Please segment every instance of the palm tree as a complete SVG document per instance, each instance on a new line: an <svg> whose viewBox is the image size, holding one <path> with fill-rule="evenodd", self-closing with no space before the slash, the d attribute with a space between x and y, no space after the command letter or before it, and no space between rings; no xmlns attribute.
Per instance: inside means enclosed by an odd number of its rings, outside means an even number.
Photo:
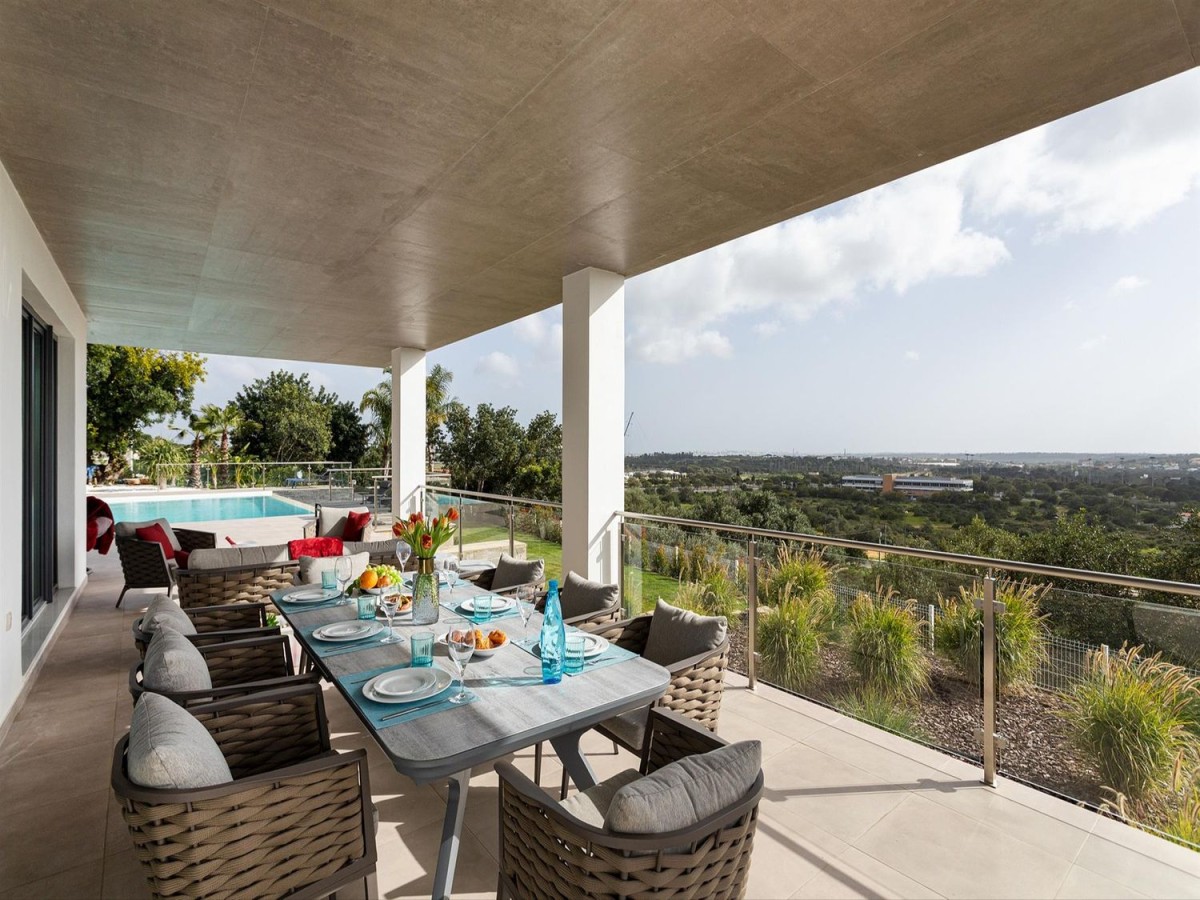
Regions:
<svg viewBox="0 0 1200 900"><path fill-rule="evenodd" d="M187 423L176 429L178 435L185 440L190 441L192 458L189 486L193 488L198 488L202 487L201 470L201 461L203 445L214 435L217 430L207 416L211 411L218 409L215 405L207 404L198 413L194 412L189 415Z"/></svg>
<svg viewBox="0 0 1200 900"><path fill-rule="evenodd" d="M376 386L365 392L359 406L360 412L368 414L367 426L372 439L381 449L382 464L385 472L390 471L392 400L392 388L391 371L390 367L383 370L387 377Z"/></svg>
<svg viewBox="0 0 1200 900"><path fill-rule="evenodd" d="M211 425L214 432L219 433L219 475L222 483L229 482L229 468L231 457L230 435L248 424L240 408L234 402L229 402L223 408L209 403L201 407L201 413Z"/></svg>
<svg viewBox="0 0 1200 900"><path fill-rule="evenodd" d="M427 428L426 449L426 472L432 468L434 452L441 440L441 427L446 422L448 406L450 402L449 387L453 379L453 373L439 364L435 364L426 378L426 424Z"/></svg>

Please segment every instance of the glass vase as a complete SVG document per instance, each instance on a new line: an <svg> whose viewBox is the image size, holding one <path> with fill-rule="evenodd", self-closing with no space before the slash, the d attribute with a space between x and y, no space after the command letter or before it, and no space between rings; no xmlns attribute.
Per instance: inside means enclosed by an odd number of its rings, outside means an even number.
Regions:
<svg viewBox="0 0 1200 900"><path fill-rule="evenodd" d="M440 615L438 578L435 571L433 558L417 558L413 582L412 625L427 625L437 623Z"/></svg>

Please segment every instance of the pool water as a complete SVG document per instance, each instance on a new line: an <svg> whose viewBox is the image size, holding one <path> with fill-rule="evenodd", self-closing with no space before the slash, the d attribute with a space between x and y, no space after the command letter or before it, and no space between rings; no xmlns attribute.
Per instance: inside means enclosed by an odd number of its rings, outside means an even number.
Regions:
<svg viewBox="0 0 1200 900"><path fill-rule="evenodd" d="M107 500L117 521L145 521L162 517L173 523L201 522L303 515L312 513L308 507L269 494L177 498L158 500Z"/></svg>

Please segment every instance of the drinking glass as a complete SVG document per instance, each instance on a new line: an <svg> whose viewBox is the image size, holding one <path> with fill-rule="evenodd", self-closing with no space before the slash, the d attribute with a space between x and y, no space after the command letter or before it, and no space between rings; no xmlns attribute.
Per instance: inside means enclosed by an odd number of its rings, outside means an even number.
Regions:
<svg viewBox="0 0 1200 900"><path fill-rule="evenodd" d="M453 591L457 585L460 577L458 572L457 565L454 560L447 559L443 565L446 576L447 584L449 591Z"/></svg>
<svg viewBox="0 0 1200 900"><path fill-rule="evenodd" d="M534 598L536 594L536 589L531 585L523 585L517 589L517 608L522 620L523 627L527 628L531 617L535 610L534 603Z"/></svg>
<svg viewBox="0 0 1200 900"><path fill-rule="evenodd" d="M379 642L383 644L399 643L402 639L393 631L393 618L398 609L399 599L400 595L396 592L386 592L381 596L380 601L381 606L384 611L387 618L388 628L388 634Z"/></svg>
<svg viewBox="0 0 1200 900"><path fill-rule="evenodd" d="M411 667L431 667L433 663L433 654L434 634L430 631L420 631L411 635L410 639L411 655Z"/></svg>
<svg viewBox="0 0 1200 900"><path fill-rule="evenodd" d="M473 620L477 623L485 623L490 622L492 615L493 597L490 593L473 597Z"/></svg>
<svg viewBox="0 0 1200 900"><path fill-rule="evenodd" d="M564 662L564 671L571 673L578 673L583 671L584 667L586 643L584 635L579 633L571 633L566 636Z"/></svg>
<svg viewBox="0 0 1200 900"><path fill-rule="evenodd" d="M473 631L469 630L450 631L447 636L447 644L448 652L458 671L460 682L460 692L449 699L451 703L465 703L469 698L465 688L465 668L475 649L475 640Z"/></svg>
<svg viewBox="0 0 1200 900"><path fill-rule="evenodd" d="M405 570L408 561L412 554L412 550L407 542L401 540L396 542L396 554L401 572Z"/></svg>
<svg viewBox="0 0 1200 900"><path fill-rule="evenodd" d="M337 587L337 577L335 571L331 568L321 570L321 582L323 591L329 591Z"/></svg>
<svg viewBox="0 0 1200 900"><path fill-rule="evenodd" d="M341 595L337 605L347 605L354 601L346 595L347 587L352 578L352 561L350 556L343 555L336 558L334 568Z"/></svg>

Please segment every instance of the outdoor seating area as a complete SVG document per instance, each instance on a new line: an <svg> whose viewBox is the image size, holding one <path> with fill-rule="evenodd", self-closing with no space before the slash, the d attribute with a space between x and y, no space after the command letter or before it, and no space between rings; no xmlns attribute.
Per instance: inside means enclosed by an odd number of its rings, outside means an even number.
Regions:
<svg viewBox="0 0 1200 900"><path fill-rule="evenodd" d="M716 734L665 709L684 709L665 696L648 723L650 756L617 749L602 730L583 730L577 742L598 784L613 786L701 746L748 741L760 744L762 780L736 804L666 838L674 849L659 877L627 860L654 846L654 837L599 838L594 821L605 801L597 788L572 792L561 812L556 801L564 766L550 752L537 779L528 712L487 694L527 688L486 686L491 678L519 678L532 659L517 647L467 666L467 687L482 698L442 716L425 715L404 728L385 728L363 715L341 674L375 665L388 651L381 647L322 659L335 683L290 673L279 637L262 636L263 604L241 603L247 618L234 622L223 609L183 611L196 627L192 648L205 659L204 630L233 624L251 627L224 629L234 645L275 647L269 669L244 669L244 676L275 688L255 697L225 683L237 648L209 672L212 686L198 689L211 700L178 695L191 717L216 737L233 777L230 787L205 787L204 797L269 796L256 786L294 778L306 785L302 809L318 809L327 773L346 784L334 834L305 837L328 842L350 889L388 898L433 896L447 805L460 811L453 897L494 897L499 883L509 896L556 896L551 868L571 872L572 883L599 886L633 878L660 885L687 885L690 877L744 885L745 897L903 896L1200 896L1200 866L1190 851L1004 779L995 789L980 784L979 769L763 685L751 692L742 676L725 674ZM98 558L93 576L34 682L28 701L0 747L0 780L14 814L1 827L0 893L6 897L88 896L149 897L146 866L184 872L143 836L151 829L193 827L161 818L159 803L186 795L135 787L123 763L133 711L129 684L148 612L111 608L122 579L116 559ZM243 891L280 877L279 863L263 851L247 881L231 880L229 865L194 873L202 889ZM522 731L492 761L436 762L477 745L479 727ZM719 821L722 839L704 847L710 874L696 874L701 831ZM298 634L317 620L338 621L340 606L294 615ZM436 745L420 736L440 718L463 723L460 735L439 727ZM425 775L471 762L470 782ZM582 836L594 842L592 857L558 856ZM53 838L69 814L73 838L69 846ZM271 813L256 818L259 840L273 827ZM666 672L661 682L650 676L644 690L662 695ZM311 868L326 887L337 881L316 863ZM545 894L531 890L528 872L537 872ZM33 755L40 760L32 778L21 764ZM575 711L589 705L576 694L564 702ZM516 618L499 620L515 637L521 628ZM368 794L378 825L364 818ZM239 719L255 723L249 733L235 726ZM272 728L285 719L287 740ZM220 858L217 846L194 851ZM401 758L420 762L399 772ZM581 815L584 793L594 799Z"/></svg>

